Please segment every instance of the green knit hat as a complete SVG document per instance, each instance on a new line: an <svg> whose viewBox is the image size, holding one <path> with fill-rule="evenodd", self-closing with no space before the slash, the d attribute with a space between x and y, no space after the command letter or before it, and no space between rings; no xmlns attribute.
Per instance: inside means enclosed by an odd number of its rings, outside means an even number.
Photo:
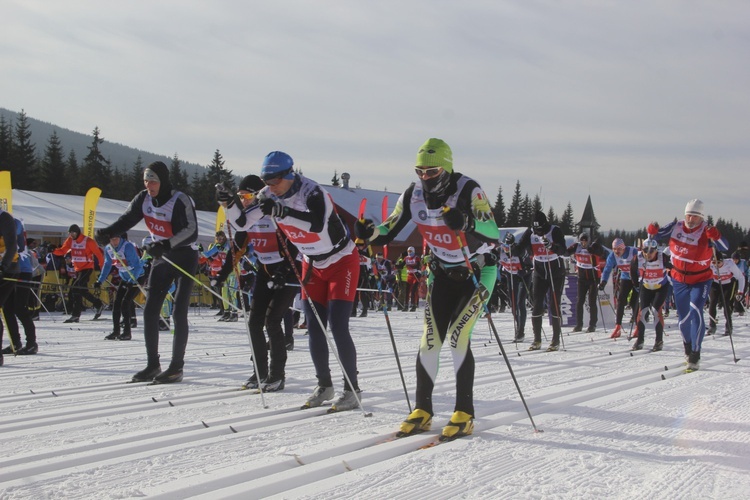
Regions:
<svg viewBox="0 0 750 500"><path fill-rule="evenodd" d="M435 138L430 138L421 146L418 152L416 162L416 167L442 167L446 172L453 173L453 168L452 151L448 145L443 140Z"/></svg>

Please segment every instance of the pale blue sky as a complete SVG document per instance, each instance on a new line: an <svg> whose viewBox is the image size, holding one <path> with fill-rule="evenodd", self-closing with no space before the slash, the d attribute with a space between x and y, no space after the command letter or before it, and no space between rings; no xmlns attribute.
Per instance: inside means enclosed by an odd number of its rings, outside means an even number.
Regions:
<svg viewBox="0 0 750 500"><path fill-rule="evenodd" d="M578 219L590 193L601 228L639 228L653 218L662 222L681 215L688 198L701 197L710 214L749 225L747 168L750 158L750 1L357 1L64 1L0 0L3 28L0 32L0 106L88 134L97 125L108 140L206 165L218 148L235 174L257 173L263 156L274 149L289 152L306 175L327 184L335 171L351 173L353 186L402 192L415 177L412 168L418 146L429 137L441 137L453 147L455 169L479 180L493 202L501 185L508 204L517 178L524 192L541 193L545 206L561 212L570 200Z"/></svg>

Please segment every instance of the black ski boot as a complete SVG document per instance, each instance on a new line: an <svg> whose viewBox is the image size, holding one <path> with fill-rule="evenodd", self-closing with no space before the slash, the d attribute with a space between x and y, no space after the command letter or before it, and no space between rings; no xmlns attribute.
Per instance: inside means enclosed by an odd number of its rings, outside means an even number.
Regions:
<svg viewBox="0 0 750 500"><path fill-rule="evenodd" d="M178 383L183 380L183 369L170 366L166 371L162 372L154 377L153 384L161 384Z"/></svg>
<svg viewBox="0 0 750 500"><path fill-rule="evenodd" d="M162 372L159 364L152 366L148 366L144 369L137 373L132 377L132 382L149 382Z"/></svg>

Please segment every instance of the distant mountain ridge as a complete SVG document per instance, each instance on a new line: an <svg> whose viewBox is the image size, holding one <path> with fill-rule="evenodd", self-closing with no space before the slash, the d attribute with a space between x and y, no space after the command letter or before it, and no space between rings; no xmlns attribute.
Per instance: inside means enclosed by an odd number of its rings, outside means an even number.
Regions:
<svg viewBox="0 0 750 500"><path fill-rule="evenodd" d="M37 157L42 157L51 135L56 130L66 157L71 149L75 151L76 157L80 161L89 153L87 148L91 145L93 138L92 133L97 124L92 124L89 133L76 132L56 125L32 118L27 113L26 118L32 135L31 139L34 144ZM136 162L139 154L144 166L156 161L161 161L170 167L173 156L152 153L109 141L106 130L100 130L104 141L100 146L100 150L106 159L110 161L113 169L117 168L122 172L129 172ZM180 158L181 168L187 173L189 180L196 171L201 176L206 170L205 166L187 162ZM19 112L12 111L4 108L0 108L0 115L4 116L6 122L15 126L18 120Z"/></svg>

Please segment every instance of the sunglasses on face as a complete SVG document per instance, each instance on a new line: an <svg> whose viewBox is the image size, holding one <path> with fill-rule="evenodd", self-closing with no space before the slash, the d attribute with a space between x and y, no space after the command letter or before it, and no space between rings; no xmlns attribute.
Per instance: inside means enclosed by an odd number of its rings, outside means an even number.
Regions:
<svg viewBox="0 0 750 500"><path fill-rule="evenodd" d="M238 192L237 194L240 199L246 200L250 200L254 199L258 192L252 191L248 192Z"/></svg>
<svg viewBox="0 0 750 500"><path fill-rule="evenodd" d="M417 175L421 179L427 179L432 178L438 175L443 171L442 167L431 167L425 168L415 167L415 171Z"/></svg>
<svg viewBox="0 0 750 500"><path fill-rule="evenodd" d="M272 187L277 185L280 184L283 179L283 175L279 175L267 179L263 179L263 182L268 186Z"/></svg>

